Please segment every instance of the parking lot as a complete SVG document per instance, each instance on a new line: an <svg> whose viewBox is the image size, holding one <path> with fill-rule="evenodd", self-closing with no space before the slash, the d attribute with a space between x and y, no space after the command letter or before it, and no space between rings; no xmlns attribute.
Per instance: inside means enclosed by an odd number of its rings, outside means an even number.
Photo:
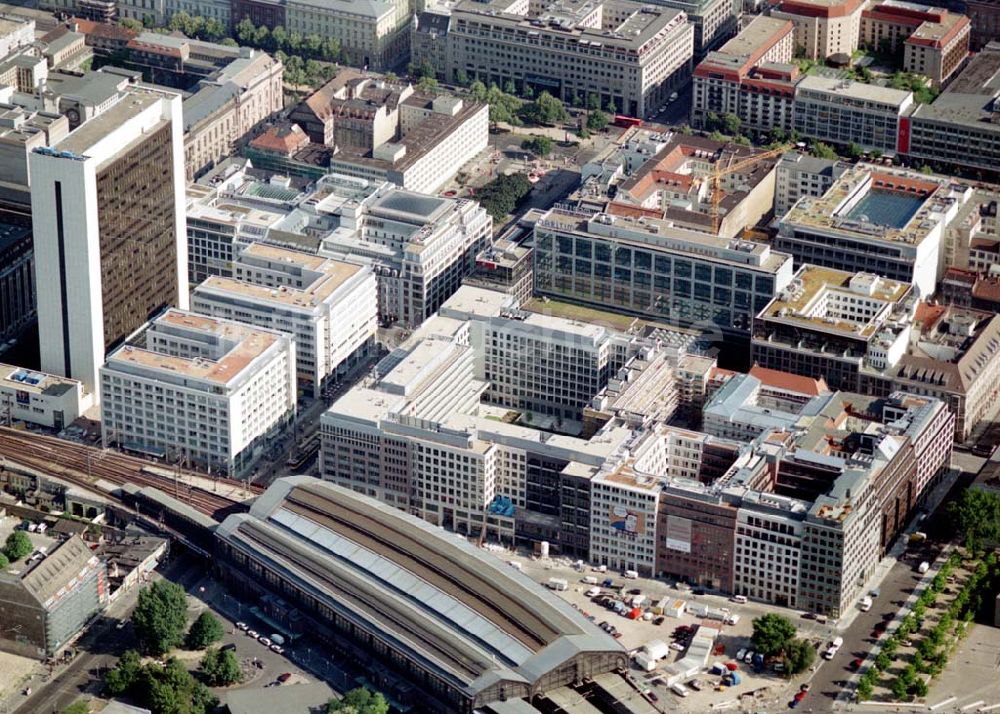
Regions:
<svg viewBox="0 0 1000 714"><path fill-rule="evenodd" d="M618 573L601 573L589 567L579 572L567 559L543 559L507 551L496 553L500 557L520 563L522 572L543 585L553 578L567 580L567 590L553 591L599 625L605 623L620 635L617 639L631 654L651 642L677 643L652 671L646 672L633 663L630 676L644 685L657 697L653 704L663 711L702 712L714 709L743 708L755 711L775 711L786 706L791 697L811 673L789 680L769 666L759 673L747 662L736 662L736 654L749 652L753 618L769 612L776 612L789 618L799 629L798 636L811 640L819 649L834 636L832 625L804 618L801 612L759 603L735 603L727 598L681 584L643 578L625 579ZM691 639L688 634L703 624L720 630L706 668L694 677L700 690L691 689L686 697L679 697L667 687L668 666L684 658L684 646ZM599 586L601 594L632 599L636 590L647 599L642 603L643 617L634 620L606 608L587 596L587 591ZM716 662L722 664L733 663L740 678L740 683L720 689L723 676L705 671ZM700 617L690 612L703 606L718 611L724 608L738 620L731 625ZM677 600L685 603L681 616L659 615L653 607L666 597L670 608ZM619 590L600 586L608 577ZM583 582L584 578L597 578L598 586Z"/></svg>

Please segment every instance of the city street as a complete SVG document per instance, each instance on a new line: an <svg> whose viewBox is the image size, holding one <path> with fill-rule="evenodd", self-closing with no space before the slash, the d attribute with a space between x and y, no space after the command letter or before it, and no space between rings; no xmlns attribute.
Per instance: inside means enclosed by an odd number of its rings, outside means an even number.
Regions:
<svg viewBox="0 0 1000 714"><path fill-rule="evenodd" d="M917 568L921 562L934 563L942 554L955 535L946 511L949 500L968 486L975 474L962 467L978 468L982 459L971 460L956 453L955 467L958 471L955 478L947 479L933 491L927 502L936 506L931 514L918 524L911 524L906 533L920 530L927 534L927 540L917 544L908 543L905 535L897 542L887 558L896 560L881 581L872 585L880 590L871 610L866 613L855 610L841 618L843 627L838 634L845 642L832 660L824 661L811 680L813 698L811 704L814 711L830 711L845 706L850 700L857 677L850 664L856 659L866 660L877 642L873 637L875 624L881 621L890 622L889 632L893 629L891 622L901 620L900 610L904 605L909 606L922 579L929 580L934 574L933 568L925 577L918 574Z"/></svg>

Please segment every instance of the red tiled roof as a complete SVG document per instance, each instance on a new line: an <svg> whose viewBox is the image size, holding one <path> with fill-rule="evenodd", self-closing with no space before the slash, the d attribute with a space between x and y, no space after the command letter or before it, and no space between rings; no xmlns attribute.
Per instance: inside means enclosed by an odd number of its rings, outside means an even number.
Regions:
<svg viewBox="0 0 1000 714"><path fill-rule="evenodd" d="M309 138L297 124L272 127L251 141L251 148L278 153L289 156L302 148L309 143Z"/></svg>
<svg viewBox="0 0 1000 714"><path fill-rule="evenodd" d="M778 370L761 367L755 364L751 369L749 374L759 380L763 385L792 392L812 396L816 396L830 392L824 378L815 379Z"/></svg>
<svg viewBox="0 0 1000 714"><path fill-rule="evenodd" d="M923 329L927 330L936 323L947 310L945 306L928 303L920 303L917 307L914 319L914 322L923 324Z"/></svg>
<svg viewBox="0 0 1000 714"><path fill-rule="evenodd" d="M1000 302L1000 278L984 278L977 281L972 289L972 294L975 298L995 302Z"/></svg>

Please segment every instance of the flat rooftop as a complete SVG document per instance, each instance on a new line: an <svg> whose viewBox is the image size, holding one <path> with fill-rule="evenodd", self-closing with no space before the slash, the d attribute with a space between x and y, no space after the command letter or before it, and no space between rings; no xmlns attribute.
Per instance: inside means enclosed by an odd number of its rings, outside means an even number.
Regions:
<svg viewBox="0 0 1000 714"><path fill-rule="evenodd" d="M615 241L656 250L696 254L702 258L711 258L719 262L774 273L778 272L785 263L792 259L789 255L772 250L769 245L720 236L676 226L671 220L644 216L618 215L587 215L554 209L546 213L536 224L541 228L547 228L594 237L608 238Z"/></svg>
<svg viewBox="0 0 1000 714"><path fill-rule="evenodd" d="M870 104L879 105L886 109L898 112L913 102L912 92L905 90L899 90L878 85L817 75L806 75L796 86L796 100L800 94L807 92L816 92L835 100L836 96L848 98L855 101L863 101Z"/></svg>
<svg viewBox="0 0 1000 714"><path fill-rule="evenodd" d="M54 147L58 151L63 151L84 156L99 142L118 130L122 125L161 101L162 95L145 92L130 92L127 96L95 118L82 124ZM164 119L160 123L166 123Z"/></svg>
<svg viewBox="0 0 1000 714"><path fill-rule="evenodd" d="M315 273L315 279L305 287L300 288L284 285L277 287L266 286L235 278L211 276L195 289L195 293L216 291L275 305L312 309L322 303L353 277L363 270L362 266L260 243L253 243L241 255L272 261L284 266L294 266ZM237 268L242 263L237 260Z"/></svg>
<svg viewBox="0 0 1000 714"><path fill-rule="evenodd" d="M58 397L81 388L78 380L26 369L12 365L0 364L0 385L20 391L46 396Z"/></svg>
<svg viewBox="0 0 1000 714"><path fill-rule="evenodd" d="M727 42L716 51L720 53L749 59L758 53L762 54L776 43L783 36L792 32L793 28L791 21L763 15L758 15L735 37Z"/></svg>
<svg viewBox="0 0 1000 714"><path fill-rule="evenodd" d="M960 197L960 193L952 194L947 183L914 172L889 170L859 165L845 171L822 197L802 197L783 218L781 223L791 226L826 230L847 235L859 240L883 241L919 245L944 219L944 214Z"/></svg>
<svg viewBox="0 0 1000 714"><path fill-rule="evenodd" d="M166 375L173 375L226 385L241 374L253 361L262 355L280 339L277 333L230 321L217 319L175 309L170 309L154 320L148 329L155 332L159 326L179 328L189 337L199 333L207 338L220 339L230 342L233 346L218 359L180 357L129 344L124 344L107 357L108 367L133 365Z"/></svg>
<svg viewBox="0 0 1000 714"><path fill-rule="evenodd" d="M537 16L526 16L509 12L510 3L506 0L483 2L476 0L463 0L452 10L452 32L461 31L460 23L468 21L507 27L517 31L517 36L544 35L563 37L583 47L620 47L636 52L669 26L682 27L685 23L680 22L681 11L666 7L644 5L626 0L560 0L546 4ZM581 22L598 8L602 8L601 19L626 18L617 25L590 26Z"/></svg>
<svg viewBox="0 0 1000 714"><path fill-rule="evenodd" d="M822 292L830 290L838 290L860 297L892 305L903 299L912 289L911 285L877 276L838 270L805 264L796 274L791 283L758 314L758 319L807 325L812 328L835 332L867 339L875 334L878 328L876 321L859 319L854 321L831 319L824 314L811 315L803 313L814 305ZM852 287L852 281L858 286L857 290Z"/></svg>

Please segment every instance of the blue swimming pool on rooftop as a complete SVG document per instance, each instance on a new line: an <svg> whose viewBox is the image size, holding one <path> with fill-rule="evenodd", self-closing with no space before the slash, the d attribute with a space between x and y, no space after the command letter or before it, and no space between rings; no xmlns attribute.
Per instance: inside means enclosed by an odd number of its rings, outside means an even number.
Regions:
<svg viewBox="0 0 1000 714"><path fill-rule="evenodd" d="M871 190L848 212L847 217L856 220L861 220L864 215L869 223L900 229L906 226L922 205L926 198L896 191Z"/></svg>

